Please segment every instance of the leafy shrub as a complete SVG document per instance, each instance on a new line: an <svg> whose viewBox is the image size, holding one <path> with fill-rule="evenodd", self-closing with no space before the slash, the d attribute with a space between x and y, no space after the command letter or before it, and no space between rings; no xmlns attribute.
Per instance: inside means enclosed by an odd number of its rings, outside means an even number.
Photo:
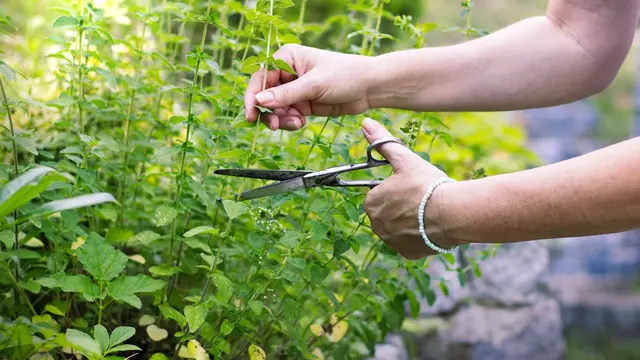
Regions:
<svg viewBox="0 0 640 360"><path fill-rule="evenodd" d="M477 259L469 259L469 268L457 269L451 255L408 262L384 246L372 234L361 205L366 193L361 189L326 189L286 194L244 203L233 201L233 195L260 182L212 176L214 168L240 167L320 169L362 159L367 145L359 130L360 116L312 119L306 129L295 133L275 132L245 122L242 99L248 75L264 66L291 69L271 56L282 44L321 41L332 44L335 50L371 56L381 47L405 41L412 46L423 46L426 33L440 29L432 24L418 24L410 16L396 16L385 10L389 1L333 0L332 5L344 9L324 22L304 23L305 0L296 9L290 0L236 1L232 0L154 1L102 2L103 9L90 2L55 8L56 17L45 25L29 24L30 38L24 39L9 17L0 16L0 29L9 48L0 61L0 99L7 125L3 127L0 204L1 253L0 352L7 359L68 358L70 353L92 359L117 358L134 355L155 359L182 357L202 358L359 358L371 353L385 335L400 328L407 314L418 317L421 298L432 305L438 288L446 294L449 278L431 279L424 271L431 261L445 262L456 280L466 283L469 269L479 272ZM366 114L384 122L420 154L458 178L522 169L534 159L523 148L523 132L490 114L448 114L377 110ZM384 178L390 169L378 169L357 176ZM382 33L382 26L395 26L401 38ZM459 29L472 37L476 32L469 28ZM35 65L22 67L27 59Z"/></svg>

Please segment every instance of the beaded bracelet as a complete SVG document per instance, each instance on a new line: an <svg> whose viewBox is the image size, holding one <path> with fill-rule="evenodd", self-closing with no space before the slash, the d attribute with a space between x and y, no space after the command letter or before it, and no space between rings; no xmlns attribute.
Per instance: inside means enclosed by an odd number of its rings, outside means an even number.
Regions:
<svg viewBox="0 0 640 360"><path fill-rule="evenodd" d="M418 212L419 230L420 234L426 245L435 251L442 254L451 253L455 252L459 247L459 246L449 249L444 249L436 245L432 242L429 239L424 228L424 213L426 204L428 200L437 187L441 184L451 182L455 182L455 180L447 177L440 179L435 182L429 187L420 204Z"/></svg>

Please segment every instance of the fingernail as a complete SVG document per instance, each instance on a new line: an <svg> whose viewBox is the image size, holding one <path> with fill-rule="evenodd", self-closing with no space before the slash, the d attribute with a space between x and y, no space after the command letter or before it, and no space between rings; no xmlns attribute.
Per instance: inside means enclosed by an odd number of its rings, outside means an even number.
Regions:
<svg viewBox="0 0 640 360"><path fill-rule="evenodd" d="M365 118L362 123L363 130L365 134L371 136L375 132L375 128L377 124L375 121L369 118Z"/></svg>
<svg viewBox="0 0 640 360"><path fill-rule="evenodd" d="M257 94L256 96L256 100L262 105L267 105L267 106L273 103L275 99L273 93L269 91L265 91L267 92L262 92Z"/></svg>
<svg viewBox="0 0 640 360"><path fill-rule="evenodd" d="M300 129L302 126L302 122L298 119L297 119L293 121L294 126L296 129Z"/></svg>

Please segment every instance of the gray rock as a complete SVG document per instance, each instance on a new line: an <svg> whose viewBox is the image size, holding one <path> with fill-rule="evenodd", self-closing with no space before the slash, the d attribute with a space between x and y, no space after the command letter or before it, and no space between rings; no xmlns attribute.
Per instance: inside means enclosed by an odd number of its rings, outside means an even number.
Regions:
<svg viewBox="0 0 640 360"><path fill-rule="evenodd" d="M439 359L472 360L558 360L564 358L564 345L560 312L557 301L550 299L543 299L529 306L517 308L494 308L478 305L473 305L458 312L451 320L450 326L441 332L439 337L445 357ZM427 354L424 359L431 359Z"/></svg>
<svg viewBox="0 0 640 360"><path fill-rule="evenodd" d="M545 292L541 280L546 272L549 261L549 252L545 243L537 241L511 244L507 244L500 247L495 256L479 263L482 274L481 278L473 278L470 286L473 298L477 303L498 304L505 306L514 306L534 303L544 296ZM487 246L485 245L478 245L470 248L468 256L473 257Z"/></svg>
<svg viewBox="0 0 640 360"><path fill-rule="evenodd" d="M386 343L377 345L376 346L375 354L373 358L369 358L369 360L408 360L409 358L404 342L401 336L397 335L388 335Z"/></svg>

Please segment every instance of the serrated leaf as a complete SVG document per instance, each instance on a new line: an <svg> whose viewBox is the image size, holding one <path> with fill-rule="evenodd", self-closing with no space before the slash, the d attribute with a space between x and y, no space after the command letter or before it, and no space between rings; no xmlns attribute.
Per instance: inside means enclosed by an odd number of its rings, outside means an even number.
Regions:
<svg viewBox="0 0 640 360"><path fill-rule="evenodd" d="M128 344L124 344L124 345L115 346L107 351L106 354L118 352L127 351L142 351L142 349L137 346Z"/></svg>
<svg viewBox="0 0 640 360"><path fill-rule="evenodd" d="M175 321L181 326L179 327L184 327L186 324L186 319L183 314L166 304L163 304L159 306L161 313L165 318L174 320Z"/></svg>
<svg viewBox="0 0 640 360"><path fill-rule="evenodd" d="M154 218L156 226L165 226L170 224L178 214L177 210L171 207L163 205L157 208L154 215Z"/></svg>
<svg viewBox="0 0 640 360"><path fill-rule="evenodd" d="M147 293L156 291L164 287L165 282L161 280L155 279L145 275L140 274L135 276L130 276L120 277L111 282L108 287L107 290L108 295L119 301L123 301L139 309L140 309L141 305L140 299L133 294L140 293Z"/></svg>
<svg viewBox="0 0 640 360"><path fill-rule="evenodd" d="M241 71L246 74L252 74L260 70L261 64L260 59L256 56L250 56L242 63L241 67Z"/></svg>
<svg viewBox="0 0 640 360"><path fill-rule="evenodd" d="M98 324L94 326L94 337L96 341L100 344L101 353L104 353L109 347L109 334L107 330L104 326Z"/></svg>
<svg viewBox="0 0 640 360"><path fill-rule="evenodd" d="M82 246L76 250L77 258L83 266L85 270L92 274L95 279L105 281L109 281L115 278L125 269L128 259L126 255L112 246L108 244L102 239L96 236L90 236Z"/></svg>
<svg viewBox="0 0 640 360"><path fill-rule="evenodd" d="M189 327L189 332L193 333L199 329L205 321L208 313L208 308L204 305L189 305L185 307L184 312L185 318Z"/></svg>
<svg viewBox="0 0 640 360"><path fill-rule="evenodd" d="M93 301L100 296L100 291L98 285L94 283L91 279L84 275L74 275L70 276L63 273L59 273L52 276L38 279L34 281L47 288L54 288L58 287L65 292L69 292L82 293L87 301Z"/></svg>
<svg viewBox="0 0 640 360"><path fill-rule="evenodd" d="M249 211L248 205L242 202L237 202L230 200L223 200L223 206L225 211L227 215L230 219L235 219Z"/></svg>
<svg viewBox="0 0 640 360"><path fill-rule="evenodd" d="M150 244L161 237L162 236L152 231L146 230L137 234L129 240L129 245L134 246L145 246Z"/></svg>
<svg viewBox="0 0 640 360"><path fill-rule="evenodd" d="M306 260L302 258L289 258L288 261L290 264L299 269L304 269L306 265Z"/></svg>
<svg viewBox="0 0 640 360"><path fill-rule="evenodd" d="M279 59L275 59L274 65L279 69L284 71L293 75L297 75L297 74L293 68L286 62L283 60Z"/></svg>
<svg viewBox="0 0 640 360"><path fill-rule="evenodd" d="M113 330L111 334L109 342L109 347L112 347L122 343L130 338L135 335L135 328L127 326L120 326Z"/></svg>
<svg viewBox="0 0 640 360"><path fill-rule="evenodd" d="M85 354L92 356L100 355L101 353L100 344L89 335L80 331L73 329L67 329L65 336L65 340L69 343L75 348L82 351Z"/></svg>
<svg viewBox="0 0 640 360"><path fill-rule="evenodd" d="M224 152L219 153L214 156L213 159L235 159L244 156L247 151L248 150L240 149L233 149L235 150L231 150Z"/></svg>
<svg viewBox="0 0 640 360"><path fill-rule="evenodd" d="M75 17L67 16L61 16L55 20L52 26L55 28L71 26L74 26L78 25L78 21Z"/></svg>

